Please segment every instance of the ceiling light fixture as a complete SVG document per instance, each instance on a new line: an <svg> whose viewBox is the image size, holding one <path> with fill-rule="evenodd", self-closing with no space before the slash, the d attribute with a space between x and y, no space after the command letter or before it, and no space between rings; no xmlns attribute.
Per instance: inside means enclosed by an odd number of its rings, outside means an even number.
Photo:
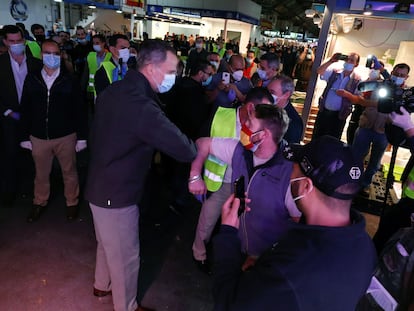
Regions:
<svg viewBox="0 0 414 311"><path fill-rule="evenodd" d="M373 14L372 9L372 4L366 4L364 8L363 15L369 16Z"/></svg>
<svg viewBox="0 0 414 311"><path fill-rule="evenodd" d="M315 14L313 17L313 20L314 24L320 24L322 20L319 14Z"/></svg>
<svg viewBox="0 0 414 311"><path fill-rule="evenodd" d="M88 8L92 9L96 9L96 6L92 4L87 6L89 7Z"/></svg>
<svg viewBox="0 0 414 311"><path fill-rule="evenodd" d="M316 11L312 9L309 9L305 10L305 16L309 18L315 17L314 16L316 13Z"/></svg>

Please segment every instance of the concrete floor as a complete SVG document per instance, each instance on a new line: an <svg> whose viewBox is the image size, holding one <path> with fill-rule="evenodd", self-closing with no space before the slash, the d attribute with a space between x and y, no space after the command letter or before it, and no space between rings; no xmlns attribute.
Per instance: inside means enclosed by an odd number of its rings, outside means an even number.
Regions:
<svg viewBox="0 0 414 311"><path fill-rule="evenodd" d="M0 268L1 274L0 311L109 311L113 310L111 297L98 298L92 295L94 272L96 243L90 210L86 202L82 202L79 217L74 223L67 222L65 212L65 203L60 185L56 185L47 210L37 222L30 224L25 221L31 205L31 197L20 197L12 208L0 208ZM199 206L184 211L180 216L169 209L167 204L160 204L165 199L161 196L151 207L144 210L141 216L141 268L139 286L139 298L144 306L152 307L159 311L164 310L212 310L211 284L213 279L198 270L192 260L191 244L199 211Z"/></svg>
<svg viewBox="0 0 414 311"><path fill-rule="evenodd" d="M91 214L87 202L82 202L79 217L75 222L70 223L66 221L61 183L55 181L56 186L52 190L53 195L46 212L37 222L30 224L26 223L26 217L31 206L31 196L20 197L13 208L0 208L0 268L1 274L0 311L108 311L113 310L111 297L98 298L92 295L96 244ZM139 298L144 306L152 307L159 311L198 311L211 310L213 305L211 291L212 279L198 270L192 260L191 246L199 210L199 206L187 209L179 215L169 210L164 191L162 196L151 193L150 199L143 203L143 210L141 216L141 257L142 261L139 286ZM378 216L367 214L367 230L371 235L375 232L378 222ZM148 181L154 188L159 189L160 178L156 176Z"/></svg>

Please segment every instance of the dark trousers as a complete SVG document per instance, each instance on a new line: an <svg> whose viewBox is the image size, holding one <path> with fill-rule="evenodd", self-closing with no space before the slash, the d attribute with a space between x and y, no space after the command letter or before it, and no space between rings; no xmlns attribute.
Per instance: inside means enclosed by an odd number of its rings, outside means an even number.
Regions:
<svg viewBox="0 0 414 311"><path fill-rule="evenodd" d="M31 191L32 177L29 178L31 185L27 185L27 189L20 189L21 185L21 182L25 181L26 177L33 175L33 163L31 155L27 150L22 149L19 145L18 121L8 117L1 117L0 124L0 194L2 199L9 200L13 200L17 193L21 190L24 192Z"/></svg>
<svg viewBox="0 0 414 311"><path fill-rule="evenodd" d="M329 135L340 139L345 125L345 120L339 120L339 111L333 111L326 109L324 109L319 111L316 119L312 137L312 139L325 135Z"/></svg>
<svg viewBox="0 0 414 311"><path fill-rule="evenodd" d="M414 213L414 200L409 198L402 198L396 205L388 206L384 208L381 215L379 224L378 229L373 238L373 241L379 255L383 249L386 243L391 237L395 233L401 228L407 227L411 227L411 221L410 219L411 213Z"/></svg>

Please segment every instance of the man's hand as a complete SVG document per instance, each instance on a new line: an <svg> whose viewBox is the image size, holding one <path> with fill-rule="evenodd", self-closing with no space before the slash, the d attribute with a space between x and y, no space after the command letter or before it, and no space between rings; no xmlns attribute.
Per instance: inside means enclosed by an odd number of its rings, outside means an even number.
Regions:
<svg viewBox="0 0 414 311"><path fill-rule="evenodd" d="M78 140L75 147L76 152L79 152L85 149L86 149L87 145L87 144L86 140Z"/></svg>
<svg viewBox="0 0 414 311"><path fill-rule="evenodd" d="M414 128L414 125L410 115L407 110L403 107L400 107L400 110L401 114L394 112L390 113L389 115L391 120L394 125L399 127L406 131L406 132Z"/></svg>
<svg viewBox="0 0 414 311"><path fill-rule="evenodd" d="M239 228L239 224L238 209L240 205L240 201L237 197L236 199L234 194L231 194L229 198L227 199L222 208L222 224L224 225L228 225L237 228Z"/></svg>
<svg viewBox="0 0 414 311"><path fill-rule="evenodd" d="M376 56L372 56L372 60L374 65L374 69L376 70L380 70L383 67L378 60Z"/></svg>
<svg viewBox="0 0 414 311"><path fill-rule="evenodd" d="M227 200L224 204L222 208L222 224L231 226L237 228L239 228L239 221L238 210L240 206L240 199L236 198L234 194L232 194ZM246 197L245 199L246 209L245 207L245 212L249 212L250 208L246 205L252 201Z"/></svg>
<svg viewBox="0 0 414 311"><path fill-rule="evenodd" d="M20 147L24 148L25 149L32 150L32 145L31 141L24 141L20 142Z"/></svg>
<svg viewBox="0 0 414 311"><path fill-rule="evenodd" d="M13 119L18 121L19 119L20 121L20 113L12 111L13 112L10 112L7 116L12 118Z"/></svg>
<svg viewBox="0 0 414 311"><path fill-rule="evenodd" d="M196 196L202 196L206 194L207 190L204 180L201 178L197 180L191 181L191 177L188 183L188 184L188 186L189 192Z"/></svg>
<svg viewBox="0 0 414 311"><path fill-rule="evenodd" d="M340 61L339 60L340 56L343 54L339 53L335 53L330 59L329 61L333 63L334 62Z"/></svg>

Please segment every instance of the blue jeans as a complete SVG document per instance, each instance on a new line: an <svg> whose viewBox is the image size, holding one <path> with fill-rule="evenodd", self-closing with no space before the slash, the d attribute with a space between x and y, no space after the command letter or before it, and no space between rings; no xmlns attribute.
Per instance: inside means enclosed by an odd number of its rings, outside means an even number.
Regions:
<svg viewBox="0 0 414 311"><path fill-rule="evenodd" d="M380 167L382 157L388 144L388 141L386 137L385 133L379 133L371 129L363 128L358 128L355 134L354 140L352 146L353 151L355 155L359 158L363 160L368 153L370 147L371 148L371 152L369 161L366 169L362 177L361 182L361 186L364 188L370 185L373 176L377 171Z"/></svg>

